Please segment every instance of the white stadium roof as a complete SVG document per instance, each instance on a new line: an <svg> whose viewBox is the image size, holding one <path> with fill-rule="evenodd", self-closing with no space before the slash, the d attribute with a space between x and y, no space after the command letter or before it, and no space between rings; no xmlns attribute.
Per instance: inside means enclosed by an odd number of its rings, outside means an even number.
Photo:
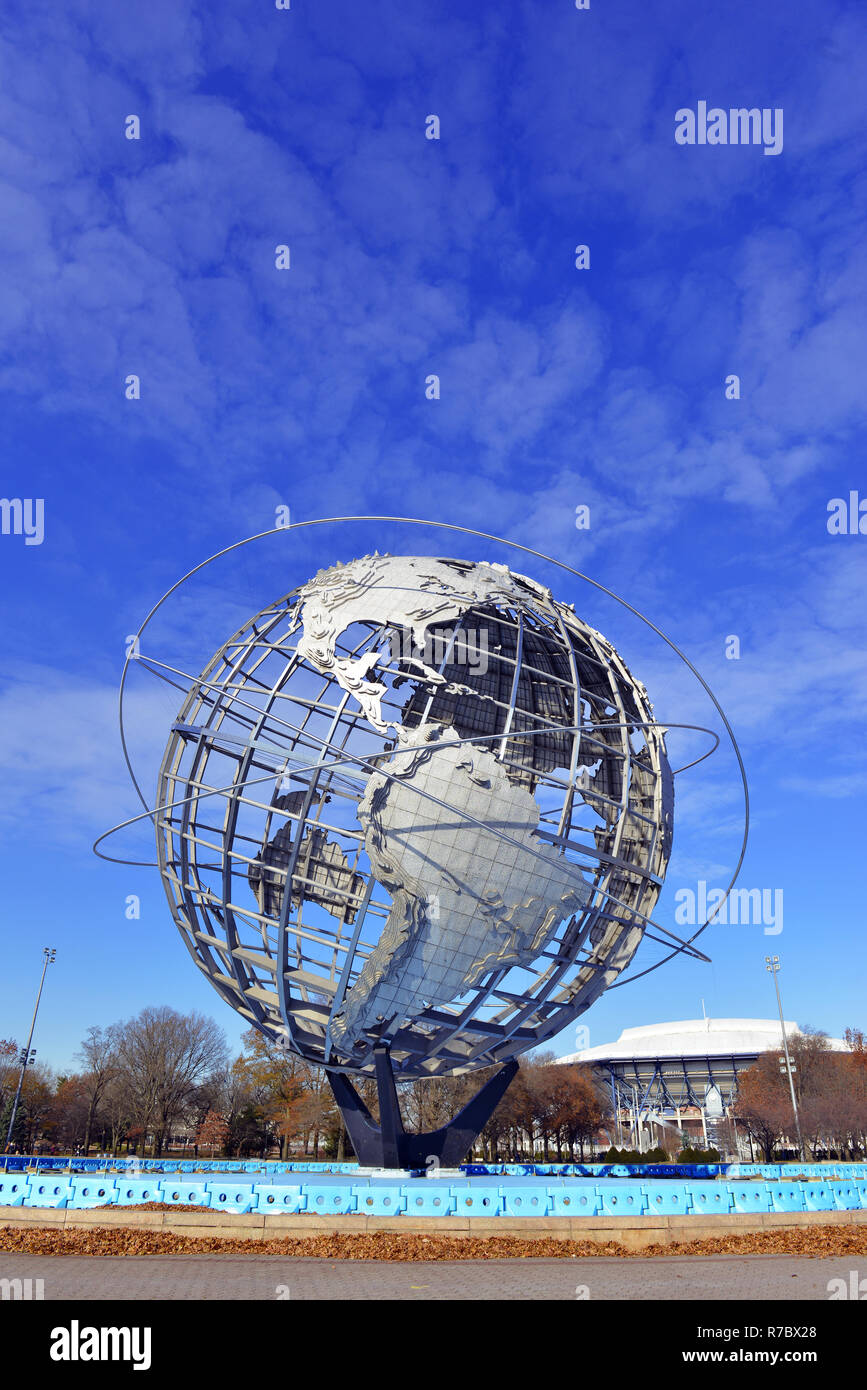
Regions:
<svg viewBox="0 0 867 1390"><path fill-rule="evenodd" d="M782 1045L780 1019L703 1019L652 1024L625 1029L616 1042L604 1044L559 1058L560 1063L601 1063L669 1057L673 1058L754 1056ZM828 1038L830 1049L837 1051L849 1050L841 1039ZM802 1031L796 1023L787 1021L785 1027L788 1036Z"/></svg>

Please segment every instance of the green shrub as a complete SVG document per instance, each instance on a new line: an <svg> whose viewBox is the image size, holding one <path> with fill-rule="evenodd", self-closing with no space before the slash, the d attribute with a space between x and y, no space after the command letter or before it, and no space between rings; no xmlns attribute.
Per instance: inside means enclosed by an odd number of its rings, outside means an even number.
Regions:
<svg viewBox="0 0 867 1390"><path fill-rule="evenodd" d="M604 1163L631 1164L636 1164L644 1161L644 1156L635 1150L623 1148L621 1151L612 1145L601 1157L600 1161Z"/></svg>
<svg viewBox="0 0 867 1390"><path fill-rule="evenodd" d="M633 1165L666 1163L671 1161L670 1156L666 1150L659 1146L643 1152L625 1148L620 1150L612 1145L601 1157L600 1161L607 1163L629 1164Z"/></svg>

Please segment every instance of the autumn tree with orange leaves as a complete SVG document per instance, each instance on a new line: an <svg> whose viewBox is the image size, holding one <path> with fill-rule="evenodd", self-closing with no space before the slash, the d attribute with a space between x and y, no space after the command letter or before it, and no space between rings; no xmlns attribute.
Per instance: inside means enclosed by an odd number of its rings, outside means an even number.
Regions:
<svg viewBox="0 0 867 1390"><path fill-rule="evenodd" d="M225 1118L215 1110L209 1110L196 1131L196 1144L201 1148L205 1148L212 1157L217 1149L223 1151L229 1134L229 1126Z"/></svg>

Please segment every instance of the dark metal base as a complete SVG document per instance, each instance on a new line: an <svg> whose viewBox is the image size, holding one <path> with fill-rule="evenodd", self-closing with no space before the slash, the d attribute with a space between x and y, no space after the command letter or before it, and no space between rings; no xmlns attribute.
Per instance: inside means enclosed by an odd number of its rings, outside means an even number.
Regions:
<svg viewBox="0 0 867 1390"><path fill-rule="evenodd" d="M363 1166L400 1169L425 1167L432 1157L443 1167L456 1167L462 1162L499 1103L518 1069L517 1059L511 1059L486 1083L449 1124L426 1134L406 1133L400 1114L389 1050L383 1046L374 1052L380 1117L378 1126L346 1074L327 1071L329 1081L359 1162Z"/></svg>

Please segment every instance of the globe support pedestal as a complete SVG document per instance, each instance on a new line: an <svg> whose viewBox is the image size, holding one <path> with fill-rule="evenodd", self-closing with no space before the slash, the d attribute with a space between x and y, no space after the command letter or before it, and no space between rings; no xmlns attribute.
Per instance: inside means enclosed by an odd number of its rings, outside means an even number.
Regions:
<svg viewBox="0 0 867 1390"><path fill-rule="evenodd" d="M360 1165L369 1167L404 1169L425 1167L429 1158L435 1158L442 1167L458 1167L493 1113L518 1070L518 1061L513 1058L485 1083L479 1091L447 1125L425 1134L410 1134L404 1128L400 1113L392 1066L388 1048L379 1046L374 1052L380 1123L375 1122L366 1106L345 1074L327 1071L329 1082Z"/></svg>

